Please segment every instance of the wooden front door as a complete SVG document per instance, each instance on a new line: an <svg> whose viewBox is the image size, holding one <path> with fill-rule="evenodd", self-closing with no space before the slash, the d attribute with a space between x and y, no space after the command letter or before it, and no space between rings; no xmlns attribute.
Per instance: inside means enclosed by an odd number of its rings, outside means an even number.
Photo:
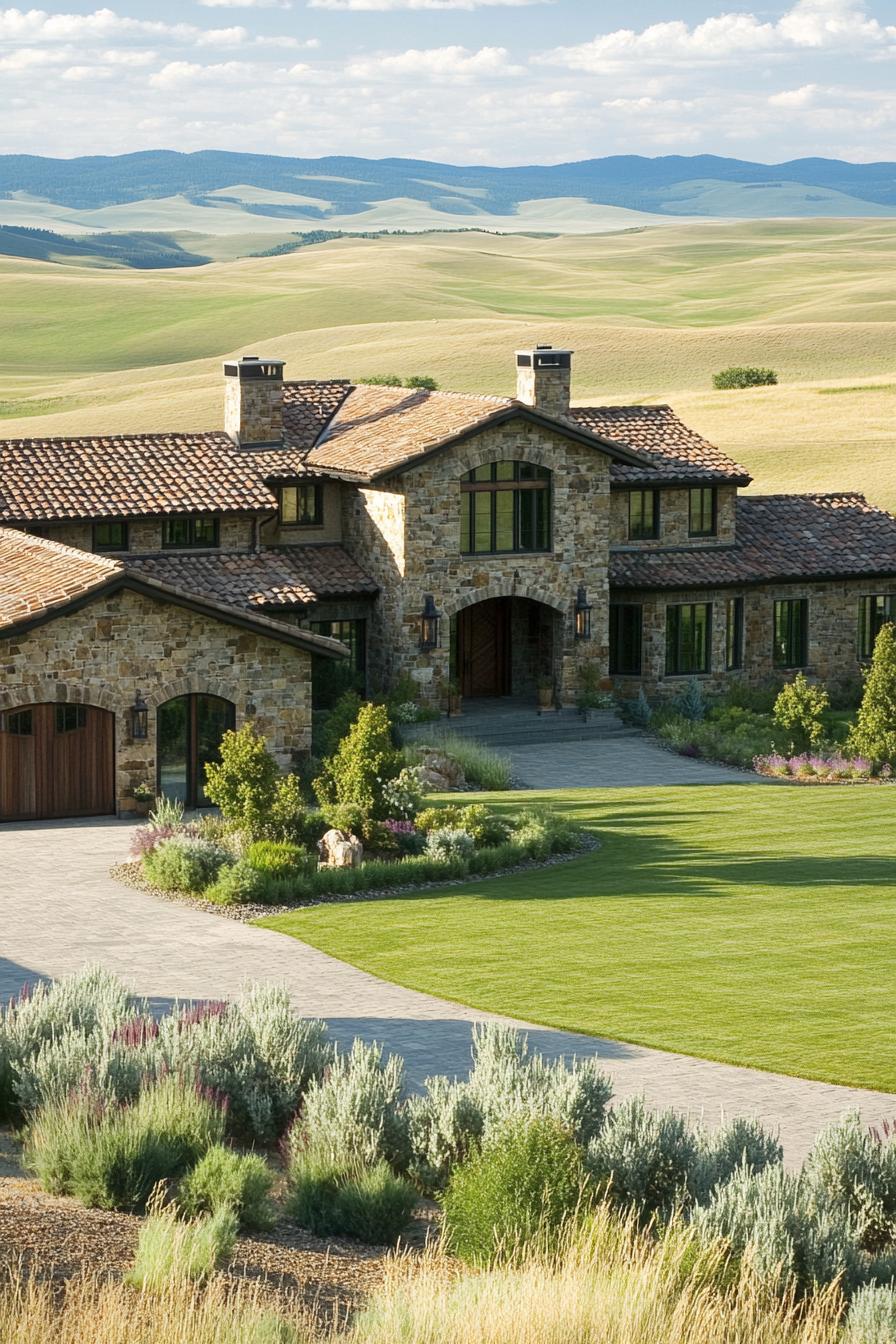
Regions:
<svg viewBox="0 0 896 1344"><path fill-rule="evenodd" d="M469 698L502 696L511 694L511 643L510 598L497 598L483 601L462 610L457 617L457 666L462 695Z"/></svg>
<svg viewBox="0 0 896 1344"><path fill-rule="evenodd" d="M39 819L111 814L115 812L114 769L114 716L109 712L87 705L42 703L5 712L0 718L0 820Z"/></svg>

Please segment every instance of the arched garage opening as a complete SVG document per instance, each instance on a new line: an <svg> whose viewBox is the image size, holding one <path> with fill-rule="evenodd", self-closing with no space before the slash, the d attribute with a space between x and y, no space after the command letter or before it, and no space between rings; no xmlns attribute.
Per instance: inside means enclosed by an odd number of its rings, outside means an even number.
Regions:
<svg viewBox="0 0 896 1344"><path fill-rule="evenodd" d="M189 694L170 699L159 706L157 713L157 787L160 794L180 801L188 808L209 806L205 793L205 766L219 759L220 744L224 734L235 726L235 705L230 701L214 695Z"/></svg>
<svg viewBox="0 0 896 1344"><path fill-rule="evenodd" d="M111 712L89 705L66 703L39 703L6 710L0 716L0 820L40 819L112 814L115 810L114 764L115 717Z"/></svg>

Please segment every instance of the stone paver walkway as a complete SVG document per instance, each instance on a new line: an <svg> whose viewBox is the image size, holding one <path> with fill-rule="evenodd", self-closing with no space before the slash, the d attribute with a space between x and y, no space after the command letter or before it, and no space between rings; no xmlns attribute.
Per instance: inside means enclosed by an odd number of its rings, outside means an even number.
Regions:
<svg viewBox="0 0 896 1344"><path fill-rule="evenodd" d="M176 999L233 997L247 979L285 982L298 1012L326 1018L334 1037L345 1043L357 1034L404 1055L412 1084L433 1073L463 1074L469 1065L471 1023L490 1015L390 985L292 939L130 890L108 877L109 867L126 853L130 826L113 820L83 822L8 824L0 825L0 993L4 998L38 976L60 976L97 961L122 976L132 989L162 1009ZM790 1163L802 1159L818 1129L851 1109L859 1109L870 1124L896 1114L896 1097L758 1072L594 1038L530 1026L530 1042L547 1055L598 1055L619 1097L642 1093L655 1105L672 1105L714 1124L721 1115L756 1114L780 1131Z"/></svg>
<svg viewBox="0 0 896 1344"><path fill-rule="evenodd" d="M683 757L657 746L648 736L627 737L540 744L508 748L505 753L511 757L514 778L527 787L537 789L567 788L640 787L742 783L777 783L772 779L709 762Z"/></svg>

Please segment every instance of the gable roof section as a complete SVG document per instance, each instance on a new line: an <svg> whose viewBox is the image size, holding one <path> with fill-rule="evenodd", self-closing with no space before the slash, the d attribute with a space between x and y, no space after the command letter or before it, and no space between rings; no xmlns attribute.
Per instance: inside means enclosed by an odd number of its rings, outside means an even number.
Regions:
<svg viewBox="0 0 896 1344"><path fill-rule="evenodd" d="M735 545L645 550L610 549L610 583L617 588L673 589L747 585L767 582L896 576L896 517L868 503L860 493L748 496L737 501L736 538Z"/></svg>
<svg viewBox="0 0 896 1344"><path fill-rule="evenodd" d="M196 594L139 573L110 558L96 556L56 542L0 527L0 637L7 638L105 596L127 588L154 599L188 607L209 617L316 654L337 657L348 656L345 646L334 640L200 594Z"/></svg>
<svg viewBox="0 0 896 1344"><path fill-rule="evenodd" d="M611 466L611 481L616 484L691 482L723 482L745 485L751 481L748 471L683 423L668 405L643 406L573 407L570 411L570 418L599 437L618 442L636 451L642 460L640 467L616 461Z"/></svg>
<svg viewBox="0 0 896 1344"><path fill-rule="evenodd" d="M374 596L378 591L377 585L341 547L335 544L267 549L259 553L175 554L147 556L128 562L133 570L188 591L258 610L299 610L318 601L336 598Z"/></svg>

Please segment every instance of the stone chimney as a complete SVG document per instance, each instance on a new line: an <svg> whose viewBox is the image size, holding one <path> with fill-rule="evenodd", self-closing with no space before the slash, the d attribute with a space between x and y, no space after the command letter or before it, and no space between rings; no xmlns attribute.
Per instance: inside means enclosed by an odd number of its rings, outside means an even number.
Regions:
<svg viewBox="0 0 896 1344"><path fill-rule="evenodd" d="M517 399L523 403L551 415L566 416L570 407L572 350L556 349L549 345L538 345L533 349L517 352Z"/></svg>
<svg viewBox="0 0 896 1344"><path fill-rule="evenodd" d="M246 355L235 361L225 361L223 365L225 384L224 429L237 445L245 447L281 445L283 437L282 405L284 361L274 359L262 359L255 355Z"/></svg>

